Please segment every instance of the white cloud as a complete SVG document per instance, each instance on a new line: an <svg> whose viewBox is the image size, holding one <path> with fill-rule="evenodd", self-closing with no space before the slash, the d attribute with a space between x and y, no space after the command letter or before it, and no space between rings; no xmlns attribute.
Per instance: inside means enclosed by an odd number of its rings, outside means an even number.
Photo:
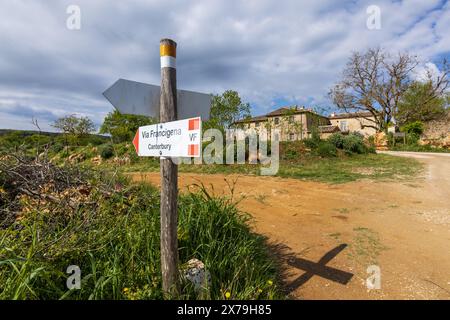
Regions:
<svg viewBox="0 0 450 320"><path fill-rule="evenodd" d="M439 69L434 63L430 62L426 62L426 63L419 65L413 70L412 75L415 81L426 82L430 80L430 78L434 80L435 80L439 77L442 76L442 72Z"/></svg>

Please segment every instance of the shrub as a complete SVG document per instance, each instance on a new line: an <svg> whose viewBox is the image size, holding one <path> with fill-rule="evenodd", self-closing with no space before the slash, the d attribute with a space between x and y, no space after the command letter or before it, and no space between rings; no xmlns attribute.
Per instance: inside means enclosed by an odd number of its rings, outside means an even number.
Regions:
<svg viewBox="0 0 450 320"><path fill-rule="evenodd" d="M419 136L423 133L424 129L424 126L422 122L420 121L414 121L416 122L412 122L405 125L401 128L401 131L411 134L414 134Z"/></svg>
<svg viewBox="0 0 450 320"><path fill-rule="evenodd" d="M368 143L370 146L374 146L375 148L375 136L369 136L368 139Z"/></svg>
<svg viewBox="0 0 450 320"><path fill-rule="evenodd" d="M416 132L406 133L406 144L413 145L417 145L418 142L420 138L420 134L414 133Z"/></svg>
<svg viewBox="0 0 450 320"><path fill-rule="evenodd" d="M101 152L100 154L103 159L107 159L111 158L114 154L114 149L112 145L110 144L106 144L101 148Z"/></svg>
<svg viewBox="0 0 450 320"><path fill-rule="evenodd" d="M90 144L96 146L100 145L109 141L108 137L104 137L96 135L85 135L87 136L80 137L78 143L80 145L85 146Z"/></svg>
<svg viewBox="0 0 450 320"><path fill-rule="evenodd" d="M326 141L320 141L316 150L317 155L318 155L321 157L336 157L337 153L337 151L336 147L332 144Z"/></svg>
<svg viewBox="0 0 450 320"><path fill-rule="evenodd" d="M320 142L316 139L311 138L307 138L305 139L304 140L304 145L308 148L312 149L316 149L318 147L319 143Z"/></svg>
<svg viewBox="0 0 450 320"><path fill-rule="evenodd" d="M131 147L133 150L130 150L130 148L129 143L120 143L115 145L116 150L116 155L118 156L122 156L131 152L129 151L134 151L134 148L135 147Z"/></svg>
<svg viewBox="0 0 450 320"><path fill-rule="evenodd" d="M64 149L64 145L62 143L58 142L54 143L51 147L51 151L54 151L52 152L57 153L63 150Z"/></svg>
<svg viewBox="0 0 450 320"><path fill-rule="evenodd" d="M51 137L44 135L37 134L33 134L33 135L28 136L23 139L24 143L31 147L39 146L39 147L47 144L51 142Z"/></svg>
<svg viewBox="0 0 450 320"><path fill-rule="evenodd" d="M333 133L332 135L327 138L328 142L335 146L337 148L341 149L343 148L344 140L344 136L340 133Z"/></svg>
<svg viewBox="0 0 450 320"><path fill-rule="evenodd" d="M367 152L367 149L361 136L353 134L344 137L343 144L343 149L348 152L361 154Z"/></svg>
<svg viewBox="0 0 450 320"><path fill-rule="evenodd" d="M366 146L366 153L370 153L374 154L376 153L376 149L375 145L370 144L369 146Z"/></svg>

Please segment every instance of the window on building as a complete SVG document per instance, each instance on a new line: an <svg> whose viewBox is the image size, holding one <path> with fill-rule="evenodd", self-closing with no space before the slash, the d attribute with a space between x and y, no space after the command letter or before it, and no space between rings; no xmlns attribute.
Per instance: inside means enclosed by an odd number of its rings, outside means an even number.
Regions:
<svg viewBox="0 0 450 320"><path fill-rule="evenodd" d="M261 122L256 122L255 125L255 127L259 127L260 123Z"/></svg>
<svg viewBox="0 0 450 320"><path fill-rule="evenodd" d="M289 140L294 140L295 136L294 133L290 133L289 136Z"/></svg>
<svg viewBox="0 0 450 320"><path fill-rule="evenodd" d="M273 119L275 120L274 121L275 125L279 124L279 118L277 117Z"/></svg>
<svg viewBox="0 0 450 320"><path fill-rule="evenodd" d="M341 121L340 124L340 130L344 132L348 130L347 123L347 121Z"/></svg>
<svg viewBox="0 0 450 320"><path fill-rule="evenodd" d="M292 123L294 122L294 116L292 115L290 116L289 117L289 122Z"/></svg>

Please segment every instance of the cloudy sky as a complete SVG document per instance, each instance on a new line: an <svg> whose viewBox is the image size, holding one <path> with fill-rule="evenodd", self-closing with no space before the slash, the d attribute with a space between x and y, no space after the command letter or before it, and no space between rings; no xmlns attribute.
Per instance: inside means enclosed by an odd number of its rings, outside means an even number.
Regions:
<svg viewBox="0 0 450 320"><path fill-rule="evenodd" d="M87 115L99 124L112 107L101 94L120 77L155 84L160 84L159 39L168 37L178 42L177 59L178 88L211 93L220 93L227 89L236 89L251 106L253 115L262 114L278 106L296 104L331 110L332 106L326 95L329 89L338 78L351 52L379 46L393 52L408 51L418 55L424 63L431 65L450 55L450 2L441 0L367 1L296 0L282 1L256 0L246 1L220 0L195 1L141 0L114 1L100 0L0 0L0 128L31 129L31 117L37 118L43 129L50 129L49 125L55 118L68 114ZM67 7L78 4L81 12L81 29L73 30L67 29ZM380 9L380 29L368 29L367 22L370 17L366 10L373 4Z"/></svg>

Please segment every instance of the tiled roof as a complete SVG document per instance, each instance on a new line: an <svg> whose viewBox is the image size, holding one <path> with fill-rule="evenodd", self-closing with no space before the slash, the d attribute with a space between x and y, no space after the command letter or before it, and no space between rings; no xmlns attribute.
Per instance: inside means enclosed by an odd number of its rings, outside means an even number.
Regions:
<svg viewBox="0 0 450 320"><path fill-rule="evenodd" d="M340 132L340 130L338 126L332 125L327 125L325 126L319 126L318 128L321 133L329 133Z"/></svg>
<svg viewBox="0 0 450 320"><path fill-rule="evenodd" d="M329 119L344 119L349 118L366 117L373 117L372 113L368 112L357 112L353 113L347 113L335 114L331 114L329 117Z"/></svg>
<svg viewBox="0 0 450 320"><path fill-rule="evenodd" d="M264 115L254 117L235 121L234 123L246 123L251 122L264 121L268 119L269 117L280 116L288 114L291 112L294 114L306 113L310 113L315 114L322 117L327 118L327 117L316 113L311 109L307 109L303 107L300 107L296 106L294 107L282 107L275 110Z"/></svg>
<svg viewBox="0 0 450 320"><path fill-rule="evenodd" d="M296 106L292 107L288 106L286 107L282 107L275 110L265 115L268 117L275 116L280 116L285 115L290 113L294 114L307 113L311 113L324 117L326 117L319 114L318 114L311 109L308 109L304 107L300 107Z"/></svg>
<svg viewBox="0 0 450 320"><path fill-rule="evenodd" d="M267 120L267 116L255 116L257 117L248 118L235 121L234 123L243 123L254 122L263 121Z"/></svg>
<svg viewBox="0 0 450 320"><path fill-rule="evenodd" d="M293 110L287 107L282 107L280 108L275 110L267 114L266 116L272 116L283 115L290 111L294 111L295 113L295 110Z"/></svg>
<svg viewBox="0 0 450 320"><path fill-rule="evenodd" d="M372 117L372 113L368 112L343 113L339 114L332 114L328 117L319 114L315 112L311 109L309 109L302 107L294 106L296 107L282 107L275 110L264 115L254 117L235 121L236 124L241 123L257 122L262 121L266 121L269 117L282 116L291 113L293 114L308 113L314 114L321 117L329 119L342 119L362 117Z"/></svg>

